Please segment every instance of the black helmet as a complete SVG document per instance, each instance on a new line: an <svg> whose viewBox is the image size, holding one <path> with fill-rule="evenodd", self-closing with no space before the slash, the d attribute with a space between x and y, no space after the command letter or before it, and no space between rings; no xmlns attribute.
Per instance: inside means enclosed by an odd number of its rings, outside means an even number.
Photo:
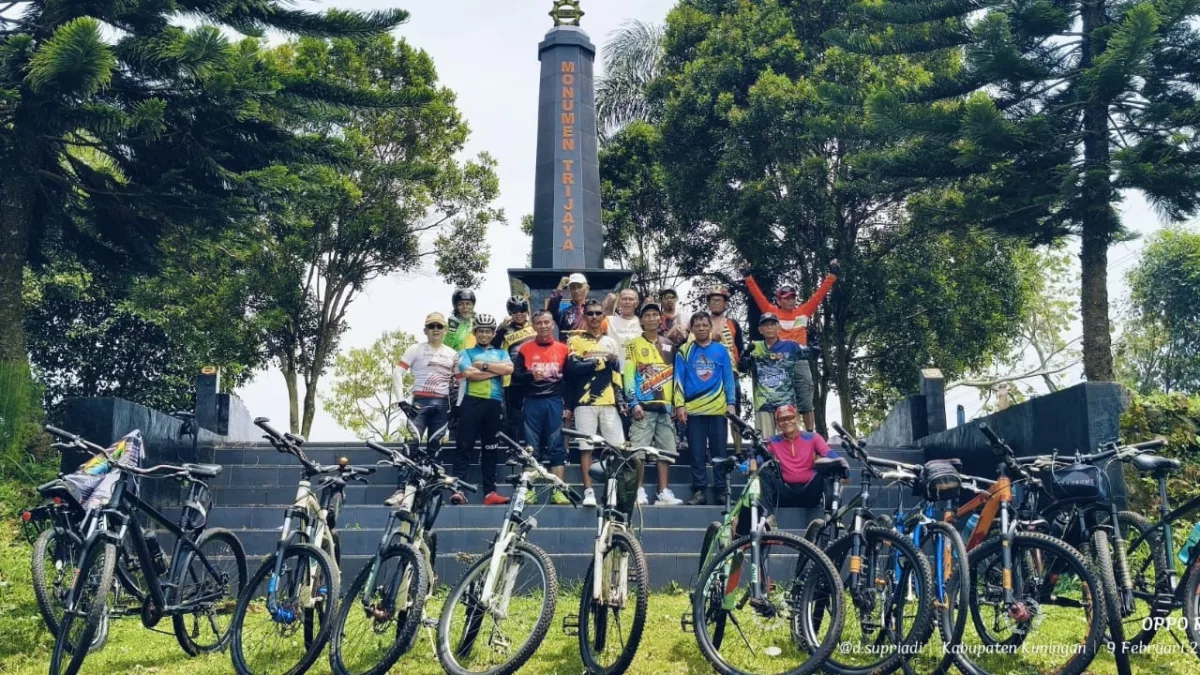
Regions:
<svg viewBox="0 0 1200 675"><path fill-rule="evenodd" d="M479 314L475 316L474 321L473 331L482 328L492 329L494 331L497 327L497 320L492 315L486 314Z"/></svg>
<svg viewBox="0 0 1200 675"><path fill-rule="evenodd" d="M459 302L465 300L473 303L476 302L476 297L473 291L469 289L456 289L452 296L452 306L456 307Z"/></svg>
<svg viewBox="0 0 1200 675"><path fill-rule="evenodd" d="M521 296L513 296L507 300L507 310L509 314L529 311L529 303L527 299Z"/></svg>

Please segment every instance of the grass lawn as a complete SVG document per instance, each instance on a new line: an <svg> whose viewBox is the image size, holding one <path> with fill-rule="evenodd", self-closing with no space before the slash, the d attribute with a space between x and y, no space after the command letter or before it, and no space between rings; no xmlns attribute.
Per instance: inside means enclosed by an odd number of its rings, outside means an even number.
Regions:
<svg viewBox="0 0 1200 675"><path fill-rule="evenodd" d="M30 551L11 519L0 525L0 674L29 675L46 673L54 640L44 626L38 613L30 584ZM227 652L191 659L184 656L173 635L144 630L135 618L113 622L108 644L101 652L90 655L84 665L83 673L148 673L204 675L233 672ZM692 634L681 632L679 618L690 604L683 592L663 592L651 596L648 620L640 650L630 672L643 675L660 675L713 672L701 655ZM521 672L538 675L583 672L576 638L561 633L561 617L576 610L579 596L565 591L560 598L556 619L544 644ZM1200 660L1178 647L1169 635L1161 635L1154 645L1173 653L1134 657L1134 673L1186 674L1200 669ZM428 629L424 629L416 647L398 663L393 672L417 675L441 673ZM994 674L1039 673L1036 667L1014 657L988 662ZM1088 673L1116 673L1113 659L1104 653L1094 661ZM915 660L914 672L927 674L933 670L933 657ZM310 673L329 673L324 653ZM940 647L926 647L926 654L934 654ZM163 621L159 627L170 631L170 621Z"/></svg>

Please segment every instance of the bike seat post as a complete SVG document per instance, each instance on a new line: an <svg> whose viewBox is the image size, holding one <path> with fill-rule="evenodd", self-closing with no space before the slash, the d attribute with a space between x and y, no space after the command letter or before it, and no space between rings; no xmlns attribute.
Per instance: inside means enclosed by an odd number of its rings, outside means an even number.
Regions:
<svg viewBox="0 0 1200 675"><path fill-rule="evenodd" d="M1167 487L1167 473L1160 473L1157 477L1158 487L1160 499L1160 504L1159 509L1161 517L1165 520L1170 511Z"/></svg>

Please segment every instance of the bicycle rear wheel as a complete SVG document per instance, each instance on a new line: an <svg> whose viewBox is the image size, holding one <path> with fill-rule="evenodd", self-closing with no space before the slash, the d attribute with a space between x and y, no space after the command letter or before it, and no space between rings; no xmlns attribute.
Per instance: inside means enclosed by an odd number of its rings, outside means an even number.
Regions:
<svg viewBox="0 0 1200 675"><path fill-rule="evenodd" d="M970 589L968 554L961 536L956 529L944 522L923 524L925 532L921 542L921 551L929 560L934 578L935 600L935 612L934 621L940 635L943 648L936 673L948 673L952 663L957 663L959 651L956 647L961 643L969 615Z"/></svg>
<svg viewBox="0 0 1200 675"><path fill-rule="evenodd" d="M739 538L713 557L701 574L692 596L693 628L702 653L716 671L725 675L763 674L804 675L820 669L839 641L843 624L842 587L834 566L822 552L809 542L786 532L762 533L759 543L760 565L757 576L745 568L752 562L753 539L750 535ZM761 579L764 592L755 600L752 576ZM715 644L714 637L718 624L726 638L721 646Z"/></svg>
<svg viewBox="0 0 1200 675"><path fill-rule="evenodd" d="M285 674L294 675L305 672L317 659L329 635L331 623L325 619L334 611L340 589L329 556L323 551L307 544L293 544L284 549L279 575L275 573L276 561L280 554L275 553L265 559L240 596L231 627L232 639L231 657L236 671L241 675ZM314 610L320 617L320 632L312 642L305 639L303 614L306 609Z"/></svg>
<svg viewBox="0 0 1200 675"><path fill-rule="evenodd" d="M366 565L355 578L334 619L330 649L330 667L337 675L378 675L387 672L410 647L419 628L428 591L429 578L419 553L408 543L391 545L379 557Z"/></svg>
<svg viewBox="0 0 1200 675"><path fill-rule="evenodd" d="M587 569L581 594L578 637L583 661L589 673L596 675L607 675L625 672L633 661L640 642L645 623L649 590L649 571L643 550L637 541L624 533L614 533L609 551L604 555L600 572L600 588L595 588L594 560Z"/></svg>
<svg viewBox="0 0 1200 675"><path fill-rule="evenodd" d="M510 675L517 672L541 645L549 629L556 607L558 588L556 572L551 560L543 550L525 541L515 545L497 571L494 592L489 602L484 603L483 592L492 557L491 549L479 558L466 571L446 599L438 626L437 653L443 668L453 675Z"/></svg>
<svg viewBox="0 0 1200 675"><path fill-rule="evenodd" d="M78 574L65 610L62 615L50 666L50 675L73 675L78 672L89 650L97 630L106 619L109 598L114 582L117 548L113 543L97 539L87 550L78 570Z"/></svg>
<svg viewBox="0 0 1200 675"><path fill-rule="evenodd" d="M1125 557L1132 583L1133 601L1133 612L1124 617L1124 631L1131 646L1142 647L1151 643L1157 632L1154 619L1168 616L1173 608L1174 589L1168 588L1169 571L1173 571L1167 558L1160 530L1153 528L1148 520L1138 513L1123 511L1118 513L1118 521L1125 550Z"/></svg>
<svg viewBox="0 0 1200 675"><path fill-rule="evenodd" d="M1099 583L1080 553L1060 540L1042 533L1016 532L1011 543L1012 566L1007 575L1002 565L1003 539L996 536L984 541L970 552L972 627L965 632L961 668L969 675L980 675L1010 669L1013 655L1018 655L1037 672L1058 675L1080 675L1096 656L1104 635L1103 593ZM1013 601L1005 601L1005 585L1011 589Z"/></svg>
<svg viewBox="0 0 1200 675"><path fill-rule="evenodd" d="M224 529L211 529L204 532L197 541L195 550L182 553L188 564L176 596L179 604L194 605L195 612L172 616L174 632L182 649L190 656L221 650L229 643L230 628L239 598L246 585L248 575L245 554L240 541L232 532Z"/></svg>

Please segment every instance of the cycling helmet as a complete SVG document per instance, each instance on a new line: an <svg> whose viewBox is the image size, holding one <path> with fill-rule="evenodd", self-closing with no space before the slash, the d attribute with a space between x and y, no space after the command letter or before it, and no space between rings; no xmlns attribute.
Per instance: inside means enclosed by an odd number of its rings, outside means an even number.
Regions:
<svg viewBox="0 0 1200 675"><path fill-rule="evenodd" d="M473 303L476 302L476 297L473 291L469 289L456 289L452 296L452 306L456 307L459 302L465 300Z"/></svg>
<svg viewBox="0 0 1200 675"><path fill-rule="evenodd" d="M507 300L507 310L509 314L529 311L529 303L527 299L521 296L514 296Z"/></svg>
<svg viewBox="0 0 1200 675"><path fill-rule="evenodd" d="M714 286L709 289L705 296L706 302L708 298L714 296L723 296L728 301L731 296L730 291L726 287L717 285L719 286Z"/></svg>
<svg viewBox="0 0 1200 675"><path fill-rule="evenodd" d="M475 316L473 330L477 330L482 328L487 329L496 330L498 324L496 319L492 315L486 314L479 314Z"/></svg>
<svg viewBox="0 0 1200 675"><path fill-rule="evenodd" d="M777 289L775 294L777 298L796 296L798 293L796 286L789 284L783 284Z"/></svg>

